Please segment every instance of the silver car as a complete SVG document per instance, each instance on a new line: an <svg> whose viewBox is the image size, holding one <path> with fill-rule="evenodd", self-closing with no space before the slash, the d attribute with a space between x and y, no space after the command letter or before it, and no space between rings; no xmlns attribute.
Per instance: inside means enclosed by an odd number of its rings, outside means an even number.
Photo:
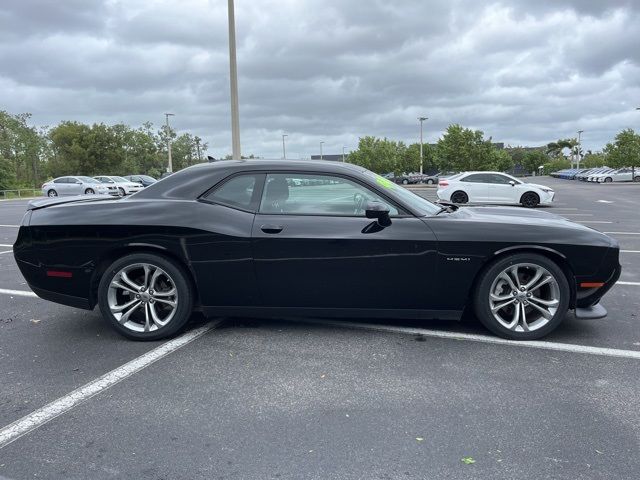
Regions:
<svg viewBox="0 0 640 480"><path fill-rule="evenodd" d="M117 195L117 187L112 189L96 180L90 177L84 176L66 176L59 177L47 182L42 185L42 191L45 196L52 197L78 195L105 194L111 194L113 189Z"/></svg>

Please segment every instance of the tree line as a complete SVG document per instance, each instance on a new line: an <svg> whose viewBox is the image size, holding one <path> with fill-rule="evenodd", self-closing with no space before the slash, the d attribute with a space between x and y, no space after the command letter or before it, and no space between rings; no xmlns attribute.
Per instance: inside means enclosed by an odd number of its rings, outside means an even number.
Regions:
<svg viewBox="0 0 640 480"><path fill-rule="evenodd" d="M47 179L65 175L116 175L147 174L157 178L167 169L167 138L171 139L173 169L176 171L206 159L207 144L198 137L188 133L178 134L165 126L156 129L152 123L146 123L137 129L124 124L107 125L100 123L91 125L70 121L64 121L53 127L38 128L29 124L30 117L29 113L13 115L5 111L0 111L0 189L37 188Z"/></svg>
<svg viewBox="0 0 640 480"><path fill-rule="evenodd" d="M202 161L206 158L207 145L200 138L189 133L178 134L165 126L157 128L149 122L135 129L124 124L106 125L102 123L90 125L72 121L64 121L53 127L40 128L30 125L28 113L16 114L0 111L0 189L37 188L47 179L64 175L86 175L109 174L114 175L145 174L158 177L167 169L167 139L171 139L173 170L178 170ZM544 174L570 167L572 158L580 153L583 167L607 165L611 167L640 166L640 136L631 129L622 130L601 152L578 152L578 141L574 138L561 139L536 148L514 147L500 148L480 130L473 130L453 123L446 130L436 144L423 144L423 170L427 172L482 170L509 171L517 165L526 173L539 172L542 165ZM366 135L359 140L358 148L348 155L348 162L360 165L378 173L407 173L420 171L420 145Z"/></svg>

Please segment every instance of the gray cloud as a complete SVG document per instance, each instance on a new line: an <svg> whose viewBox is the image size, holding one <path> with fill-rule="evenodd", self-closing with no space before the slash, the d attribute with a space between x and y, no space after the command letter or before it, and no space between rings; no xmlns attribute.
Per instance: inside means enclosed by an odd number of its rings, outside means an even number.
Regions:
<svg viewBox="0 0 640 480"><path fill-rule="evenodd" d="M621 128L640 126L640 67L640 2L628 0L522 0L502 1L450 0L358 1L320 0L236 0L242 141L244 152L279 157L281 150L280 133L287 132L289 154L306 157L317 152L320 139L325 141L325 152L342 152L342 146L355 147L359 136L371 134L414 142L418 132L416 116L430 116L425 126L426 138L434 142L448 124L454 122L481 129L494 139L512 144L537 145L584 130L585 147L599 150ZM163 111L173 111L175 128L196 133L210 142L212 155L225 155L230 149L226 2L222 0L66 0L60 3L41 0L4 0L0 5L0 108L15 112L29 111L40 125L54 124L64 119L92 122L161 123Z"/></svg>

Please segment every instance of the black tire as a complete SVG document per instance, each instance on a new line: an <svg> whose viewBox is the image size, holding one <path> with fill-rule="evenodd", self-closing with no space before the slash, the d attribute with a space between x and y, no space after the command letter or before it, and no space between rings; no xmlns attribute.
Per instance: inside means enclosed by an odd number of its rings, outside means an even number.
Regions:
<svg viewBox="0 0 640 480"><path fill-rule="evenodd" d="M451 196L451 202L455 203L456 204L464 204L468 202L469 200L468 195L463 191L455 191Z"/></svg>
<svg viewBox="0 0 640 480"><path fill-rule="evenodd" d="M115 261L105 270L98 287L98 303L103 317L117 332L130 339L148 341L157 340L171 336L179 332L186 324L192 313L194 297L188 275L182 266L171 260L162 256L146 253L138 253L125 256ZM146 332L138 332L121 325L111 311L108 297L110 285L115 275L124 268L139 263L146 263L160 268L169 275L177 291L177 302L175 314L168 323L154 331Z"/></svg>
<svg viewBox="0 0 640 480"><path fill-rule="evenodd" d="M530 208L534 208L539 204L540 200L539 196L534 192L526 192L526 193L522 195L520 202L521 203L523 207Z"/></svg>
<svg viewBox="0 0 640 480"><path fill-rule="evenodd" d="M640 182L640 176L635 176L633 180L635 182Z"/></svg>
<svg viewBox="0 0 640 480"><path fill-rule="evenodd" d="M95 194L95 191L93 189L89 188L87 188L84 193L88 195L91 194Z"/></svg>
<svg viewBox="0 0 640 480"><path fill-rule="evenodd" d="M604 181L606 183L610 183L614 180L610 177L606 177Z"/></svg>
<svg viewBox="0 0 640 480"><path fill-rule="evenodd" d="M125 190L121 187L118 187L119 193L119 195L124 197L126 194Z"/></svg>
<svg viewBox="0 0 640 480"><path fill-rule="evenodd" d="M403 185L406 185L410 182L406 179L403 179L402 182Z"/></svg>
<svg viewBox="0 0 640 480"><path fill-rule="evenodd" d="M570 293L569 283L563 271L556 263L545 256L533 253L520 253L503 257L489 265L481 274L478 280L476 290L473 297L473 304L475 313L480 322L489 330L500 337L515 340L534 340L544 337L557 328L565 318L569 307ZM526 332L518 332L508 329L497 321L494 317L489 304L490 290L493 282L502 271L512 265L523 263L538 265L546 269L555 279L559 288L560 296L557 310L548 323L537 330Z"/></svg>
<svg viewBox="0 0 640 480"><path fill-rule="evenodd" d="M57 192L53 189L49 189L51 190L48 190L47 195L49 197L56 197L58 196Z"/></svg>
<svg viewBox="0 0 640 480"><path fill-rule="evenodd" d="M427 179L426 183L429 185L430 185L434 184L434 180L432 179Z"/></svg>

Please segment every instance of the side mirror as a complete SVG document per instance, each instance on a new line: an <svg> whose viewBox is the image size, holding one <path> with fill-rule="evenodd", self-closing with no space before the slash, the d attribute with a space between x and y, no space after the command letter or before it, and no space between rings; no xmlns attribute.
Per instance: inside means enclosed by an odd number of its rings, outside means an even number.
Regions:
<svg viewBox="0 0 640 480"><path fill-rule="evenodd" d="M390 212L388 206L385 205L379 202L367 202L366 206L365 213L366 218L372 219L376 219L381 226L389 226L391 222L389 215Z"/></svg>
<svg viewBox="0 0 640 480"><path fill-rule="evenodd" d="M512 187L516 185L516 182L512 180L510 181L509 182L509 183Z"/></svg>

